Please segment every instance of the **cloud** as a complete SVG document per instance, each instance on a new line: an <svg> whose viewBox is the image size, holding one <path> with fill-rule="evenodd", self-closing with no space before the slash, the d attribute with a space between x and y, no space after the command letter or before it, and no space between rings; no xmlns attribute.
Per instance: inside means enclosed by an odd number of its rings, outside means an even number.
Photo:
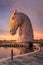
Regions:
<svg viewBox="0 0 43 65"><path fill-rule="evenodd" d="M16 1L17 0L0 0L0 10L8 10L10 7L11 9L12 3L14 4Z"/></svg>

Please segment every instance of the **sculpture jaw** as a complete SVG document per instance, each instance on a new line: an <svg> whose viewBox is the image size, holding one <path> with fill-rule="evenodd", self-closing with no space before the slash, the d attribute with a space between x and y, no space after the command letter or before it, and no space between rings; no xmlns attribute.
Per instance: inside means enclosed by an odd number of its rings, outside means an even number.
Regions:
<svg viewBox="0 0 43 65"><path fill-rule="evenodd" d="M14 33L10 32L11 35L15 35L17 33Z"/></svg>
<svg viewBox="0 0 43 65"><path fill-rule="evenodd" d="M15 35L16 33L16 31L15 30L11 30L8 32L12 35Z"/></svg>

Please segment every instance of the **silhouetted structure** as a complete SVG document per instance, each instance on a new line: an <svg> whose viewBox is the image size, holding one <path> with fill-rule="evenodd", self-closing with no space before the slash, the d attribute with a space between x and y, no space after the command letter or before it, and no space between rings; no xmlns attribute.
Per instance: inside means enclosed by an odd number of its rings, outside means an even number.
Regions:
<svg viewBox="0 0 43 65"><path fill-rule="evenodd" d="M30 40L29 45L29 50L32 50L33 52L33 44Z"/></svg>

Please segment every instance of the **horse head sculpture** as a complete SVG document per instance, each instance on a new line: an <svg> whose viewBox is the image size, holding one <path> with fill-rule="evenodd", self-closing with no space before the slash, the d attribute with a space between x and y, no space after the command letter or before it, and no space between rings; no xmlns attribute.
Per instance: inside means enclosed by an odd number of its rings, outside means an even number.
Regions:
<svg viewBox="0 0 43 65"><path fill-rule="evenodd" d="M22 42L26 42L33 41L33 31L32 27L31 22L27 15L23 13L19 12L18 13L16 9L12 14L10 20L10 24L9 31L11 35L12 33L12 35L16 34L17 29L19 28L19 34L20 38L19 41Z"/></svg>

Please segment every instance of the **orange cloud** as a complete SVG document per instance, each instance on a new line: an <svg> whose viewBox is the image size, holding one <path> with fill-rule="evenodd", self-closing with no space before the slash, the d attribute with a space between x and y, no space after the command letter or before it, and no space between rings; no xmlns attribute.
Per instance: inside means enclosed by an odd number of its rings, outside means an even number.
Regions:
<svg viewBox="0 0 43 65"><path fill-rule="evenodd" d="M3 33L5 34L0 34L0 40L16 40L20 37L18 36L20 35L16 34L13 36L8 33ZM35 30L33 31L34 35L34 39L43 39L43 31L37 31Z"/></svg>
<svg viewBox="0 0 43 65"><path fill-rule="evenodd" d="M43 39L43 32L41 31L34 31L34 39Z"/></svg>

